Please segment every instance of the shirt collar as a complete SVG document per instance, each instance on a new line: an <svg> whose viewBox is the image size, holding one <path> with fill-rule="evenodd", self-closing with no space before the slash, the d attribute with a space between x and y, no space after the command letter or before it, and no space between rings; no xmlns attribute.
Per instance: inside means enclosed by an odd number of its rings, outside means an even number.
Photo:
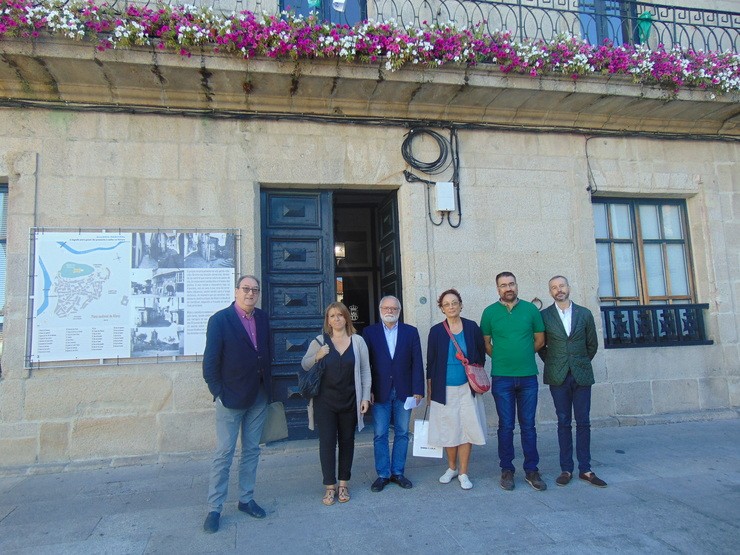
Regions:
<svg viewBox="0 0 740 555"><path fill-rule="evenodd" d="M253 310L251 314L248 314L235 303L234 302L234 306L237 313L240 318L245 319L249 319L253 318L255 313Z"/></svg>
<svg viewBox="0 0 740 555"><path fill-rule="evenodd" d="M514 302L511 306L511 308L510 309L507 303L505 303L500 297L498 302L503 305L506 309L510 311L514 309L514 307L518 305L520 299L517 297Z"/></svg>

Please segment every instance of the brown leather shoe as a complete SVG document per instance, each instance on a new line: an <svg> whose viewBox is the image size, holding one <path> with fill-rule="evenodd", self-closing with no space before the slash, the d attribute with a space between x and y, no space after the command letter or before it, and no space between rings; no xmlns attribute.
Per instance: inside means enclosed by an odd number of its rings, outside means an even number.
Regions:
<svg viewBox="0 0 740 555"><path fill-rule="evenodd" d="M546 491L547 487L546 483L542 480L540 475L538 471L534 471L525 473L525 478L526 482L530 484L532 488L538 491Z"/></svg>
<svg viewBox="0 0 740 555"><path fill-rule="evenodd" d="M501 474L500 485L501 488L506 491L512 491L514 488L514 473L510 470L503 470Z"/></svg>
<svg viewBox="0 0 740 555"><path fill-rule="evenodd" d="M571 472L563 471L556 479L555 481L558 486L565 486L570 482L572 478L572 474Z"/></svg>
<svg viewBox="0 0 740 555"><path fill-rule="evenodd" d="M592 485L598 487L603 488L607 487L607 483L601 479L596 476L592 471L587 473L580 473L579 478L590 483Z"/></svg>

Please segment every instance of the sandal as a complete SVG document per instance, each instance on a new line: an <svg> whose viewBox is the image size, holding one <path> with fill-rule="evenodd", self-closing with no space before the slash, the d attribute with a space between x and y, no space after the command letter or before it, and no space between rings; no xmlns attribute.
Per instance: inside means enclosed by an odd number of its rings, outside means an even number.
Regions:
<svg viewBox="0 0 740 555"><path fill-rule="evenodd" d="M338 489L338 499L340 503L345 503L349 501L351 499L348 488L346 485L340 485Z"/></svg>
<svg viewBox="0 0 740 555"><path fill-rule="evenodd" d="M331 506L335 503L335 499L336 489L333 487L327 487L325 493L325 494L322 500L323 504L327 506Z"/></svg>

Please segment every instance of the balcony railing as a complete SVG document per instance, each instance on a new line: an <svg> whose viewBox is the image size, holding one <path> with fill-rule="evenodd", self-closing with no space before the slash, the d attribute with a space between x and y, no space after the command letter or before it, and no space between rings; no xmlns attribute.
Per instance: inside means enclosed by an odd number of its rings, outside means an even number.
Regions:
<svg viewBox="0 0 740 555"><path fill-rule="evenodd" d="M601 307L605 330L604 339L605 348L663 347L685 345L711 345L714 341L707 339L702 311L708 309L709 304L666 304L664 305L616 306Z"/></svg>
<svg viewBox="0 0 740 555"><path fill-rule="evenodd" d="M344 0L342 12L335 10L331 0L310 0L316 7L312 7L307 0L164 0L171 4L186 4L211 7L223 13L247 10L274 13L287 8L303 15L316 10L324 20L352 25L369 17L377 21L392 19L400 23L416 26L424 24L454 22L457 27L473 28L480 26L484 32L492 34L496 31L511 31L516 39L549 39L558 34L567 33L584 38L592 44L601 44L605 39L617 43L644 43L651 47L661 44L668 48L679 46L685 49L731 51L737 52L740 47L740 13L689 7L673 6L629 0ZM108 3L121 10L131 3L156 5L155 0L113 0Z"/></svg>

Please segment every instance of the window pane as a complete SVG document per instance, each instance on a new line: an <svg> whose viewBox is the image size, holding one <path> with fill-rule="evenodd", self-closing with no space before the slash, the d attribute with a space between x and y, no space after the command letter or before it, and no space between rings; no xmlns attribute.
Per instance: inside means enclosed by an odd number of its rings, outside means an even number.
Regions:
<svg viewBox="0 0 740 555"><path fill-rule="evenodd" d="M600 45L607 39L617 45L622 44L628 40L623 29L623 21L621 16L625 9L619 0L580 0L578 14L582 38L593 45ZM637 17L633 14L632 18Z"/></svg>
<svg viewBox="0 0 740 555"><path fill-rule="evenodd" d="M593 207L595 230L595 237L598 239L609 239L606 211L606 204L596 203L592 205Z"/></svg>
<svg viewBox="0 0 740 555"><path fill-rule="evenodd" d="M683 239L683 232L681 224L681 215L679 206L673 205L662 205L663 225L663 231L665 239Z"/></svg>
<svg viewBox="0 0 740 555"><path fill-rule="evenodd" d="M658 218L658 205L640 205L639 208L640 223L642 236L643 239L660 239L659 223Z"/></svg>
<svg viewBox="0 0 740 555"><path fill-rule="evenodd" d="M673 244L667 246L667 251L669 272L671 283L670 295L688 295L688 285L687 270L684 250L683 245Z"/></svg>
<svg viewBox="0 0 740 555"><path fill-rule="evenodd" d="M624 297L637 296L636 274L635 261L632 244L615 244L614 247L619 296Z"/></svg>
<svg viewBox="0 0 740 555"><path fill-rule="evenodd" d="M648 296L662 296L666 295L665 278L661 245L655 244L644 244L645 263L645 267L648 286Z"/></svg>
<svg viewBox="0 0 740 555"><path fill-rule="evenodd" d="M614 287L612 277L611 257L610 256L609 244L605 244L597 244L597 253L599 276L599 289L598 293L600 297L609 297L614 296Z"/></svg>
<svg viewBox="0 0 740 555"><path fill-rule="evenodd" d="M0 191L0 238L6 238L7 230L7 215L6 208L7 194L7 190L3 191Z"/></svg>
<svg viewBox="0 0 740 555"><path fill-rule="evenodd" d="M4 322L5 303L5 293L6 271L6 243L0 243L0 312L0 325Z"/></svg>
<svg viewBox="0 0 740 555"><path fill-rule="evenodd" d="M619 239L628 239L632 238L632 230L630 214L628 205L620 204L609 204L611 223L612 238Z"/></svg>

